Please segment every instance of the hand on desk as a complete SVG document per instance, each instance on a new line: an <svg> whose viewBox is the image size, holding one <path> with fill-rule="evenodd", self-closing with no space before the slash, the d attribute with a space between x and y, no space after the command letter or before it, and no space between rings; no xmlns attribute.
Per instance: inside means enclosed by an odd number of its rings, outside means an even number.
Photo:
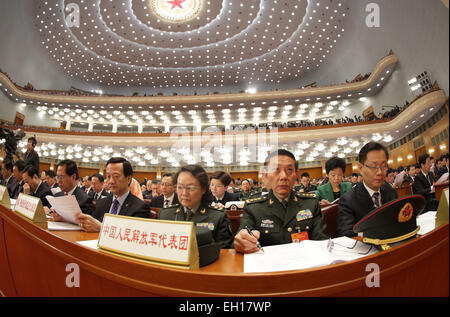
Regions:
<svg viewBox="0 0 450 317"><path fill-rule="evenodd" d="M330 205L331 204L328 200L324 199L323 199L319 202L320 206L326 205Z"/></svg>
<svg viewBox="0 0 450 317"><path fill-rule="evenodd" d="M257 245L257 240L258 240L260 236L260 232L256 230L252 230L252 232L253 236L250 235L246 229L243 229L239 231L239 233L235 236L234 243L234 247L236 252L245 253L251 253L259 251L259 249Z"/></svg>
<svg viewBox="0 0 450 317"><path fill-rule="evenodd" d="M50 220L54 222L63 222L65 221L64 218L59 215L53 207L52 207L49 209L48 207L44 206L44 210L45 214L50 216L51 218Z"/></svg>
<svg viewBox="0 0 450 317"><path fill-rule="evenodd" d="M77 221L80 226L84 231L89 232L99 232L101 228L102 223L100 222L96 219L89 215L81 213L76 218Z"/></svg>

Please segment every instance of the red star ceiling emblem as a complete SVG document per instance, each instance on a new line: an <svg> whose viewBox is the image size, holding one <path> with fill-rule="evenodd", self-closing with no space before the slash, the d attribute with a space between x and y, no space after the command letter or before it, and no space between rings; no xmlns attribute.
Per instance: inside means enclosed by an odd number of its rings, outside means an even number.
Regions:
<svg viewBox="0 0 450 317"><path fill-rule="evenodd" d="M173 8L178 7L182 9L184 8L180 5L185 1L187 0L172 0L170 1L166 1L171 4L172 4L172 8L170 9L175 9Z"/></svg>

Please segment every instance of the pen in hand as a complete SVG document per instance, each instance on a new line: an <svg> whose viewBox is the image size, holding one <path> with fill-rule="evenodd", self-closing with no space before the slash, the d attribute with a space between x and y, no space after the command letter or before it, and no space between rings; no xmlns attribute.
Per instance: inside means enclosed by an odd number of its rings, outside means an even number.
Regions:
<svg viewBox="0 0 450 317"><path fill-rule="evenodd" d="M257 246L263 253L264 251L259 241L255 242L257 243ZM254 236L253 235L251 231L248 227L247 225L246 227L245 227L248 232L250 236Z"/></svg>

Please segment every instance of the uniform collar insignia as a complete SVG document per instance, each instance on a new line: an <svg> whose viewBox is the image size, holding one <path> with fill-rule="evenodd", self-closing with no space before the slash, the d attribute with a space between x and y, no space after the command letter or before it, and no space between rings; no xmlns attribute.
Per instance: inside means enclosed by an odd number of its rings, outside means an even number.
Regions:
<svg viewBox="0 0 450 317"><path fill-rule="evenodd" d="M200 209L200 213L203 214L207 211L206 210L204 207L201 211Z"/></svg>

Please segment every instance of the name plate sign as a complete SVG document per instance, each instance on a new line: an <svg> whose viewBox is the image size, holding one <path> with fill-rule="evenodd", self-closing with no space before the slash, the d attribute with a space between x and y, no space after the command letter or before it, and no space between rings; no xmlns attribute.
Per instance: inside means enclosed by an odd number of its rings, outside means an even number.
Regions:
<svg viewBox="0 0 450 317"><path fill-rule="evenodd" d="M198 247L196 239L195 230L192 222L187 222L171 221L148 219L105 214L104 217L97 246L101 249L113 252L118 254L163 264L185 268L199 269L199 260Z"/></svg>
<svg viewBox="0 0 450 317"><path fill-rule="evenodd" d="M14 211L21 216L31 221L42 228L47 229L47 221L40 198L35 197L22 193L20 193L17 199L15 204Z"/></svg>
<svg viewBox="0 0 450 317"><path fill-rule="evenodd" d="M2 205L9 209L11 208L11 203L8 191L6 186L0 185L0 205Z"/></svg>

